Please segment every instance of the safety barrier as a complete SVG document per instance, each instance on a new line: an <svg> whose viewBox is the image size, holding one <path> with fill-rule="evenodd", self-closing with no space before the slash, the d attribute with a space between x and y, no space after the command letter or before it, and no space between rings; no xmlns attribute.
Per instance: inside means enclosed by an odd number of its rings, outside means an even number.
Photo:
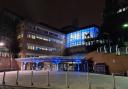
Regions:
<svg viewBox="0 0 128 89"><path fill-rule="evenodd" d="M62 89L128 89L128 83L127 85L128 78L126 77L118 76L114 76L114 74L110 75L95 74L82 72L72 72L68 71L62 72L54 72L46 71L48 72L41 71L37 71L31 70L33 71L20 71L4 72L0 73L0 81L1 85L8 85L23 86L32 87L45 88Z"/></svg>

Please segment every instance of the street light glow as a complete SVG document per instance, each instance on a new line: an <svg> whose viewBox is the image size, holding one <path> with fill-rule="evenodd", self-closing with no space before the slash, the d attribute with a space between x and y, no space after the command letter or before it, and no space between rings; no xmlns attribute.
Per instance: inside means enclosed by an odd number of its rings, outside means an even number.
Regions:
<svg viewBox="0 0 128 89"><path fill-rule="evenodd" d="M4 46L6 44L4 42L0 42L0 46Z"/></svg>
<svg viewBox="0 0 128 89"><path fill-rule="evenodd" d="M127 28L128 27L128 23L127 23L122 26L125 28Z"/></svg>

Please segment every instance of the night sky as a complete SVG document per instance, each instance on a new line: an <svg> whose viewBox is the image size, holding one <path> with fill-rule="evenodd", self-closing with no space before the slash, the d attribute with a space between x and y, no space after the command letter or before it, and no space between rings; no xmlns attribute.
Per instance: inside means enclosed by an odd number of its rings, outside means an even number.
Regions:
<svg viewBox="0 0 128 89"><path fill-rule="evenodd" d="M72 23L73 18L78 18L79 20L79 24L81 27L93 24L100 25L102 22L102 13L104 6L104 0L0 0L0 10L3 10L1 9L6 8L15 13L26 18L32 19L34 21L38 22L42 22L50 25L57 28L61 28L68 25L71 25Z"/></svg>

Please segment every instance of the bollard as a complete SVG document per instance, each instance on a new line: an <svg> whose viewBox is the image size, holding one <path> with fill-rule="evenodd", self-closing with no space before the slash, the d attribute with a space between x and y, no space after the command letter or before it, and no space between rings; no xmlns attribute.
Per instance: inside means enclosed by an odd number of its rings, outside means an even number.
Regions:
<svg viewBox="0 0 128 89"><path fill-rule="evenodd" d="M5 77L6 73L4 71L3 78L2 84L5 85Z"/></svg>
<svg viewBox="0 0 128 89"><path fill-rule="evenodd" d="M66 76L66 88L69 88L68 76L68 71L67 69Z"/></svg>
<svg viewBox="0 0 128 89"><path fill-rule="evenodd" d="M50 86L50 79L49 76L50 78L49 74L49 70L48 72L48 86Z"/></svg>
<svg viewBox="0 0 128 89"><path fill-rule="evenodd" d="M109 50L109 52L112 53L112 47L110 45Z"/></svg>
<svg viewBox="0 0 128 89"><path fill-rule="evenodd" d="M48 73L48 78L47 76L48 82L48 86L50 86L50 79L49 81L50 77L49 79L50 75L49 77L49 70Z"/></svg>
<svg viewBox="0 0 128 89"><path fill-rule="evenodd" d="M87 71L87 79L88 85L88 89L91 89L91 82L89 80L89 73Z"/></svg>
<svg viewBox="0 0 128 89"><path fill-rule="evenodd" d="M100 52L102 52L102 47L100 47Z"/></svg>
<svg viewBox="0 0 128 89"><path fill-rule="evenodd" d="M18 81L19 75L19 71L17 71L16 81L16 85L18 85Z"/></svg>
<svg viewBox="0 0 128 89"><path fill-rule="evenodd" d="M91 89L91 83L89 81L88 89Z"/></svg>
<svg viewBox="0 0 128 89"><path fill-rule="evenodd" d="M116 89L115 77L113 73L112 72L113 82L113 89Z"/></svg>
<svg viewBox="0 0 128 89"><path fill-rule="evenodd" d="M35 85L33 83L33 69L31 72L31 86Z"/></svg>

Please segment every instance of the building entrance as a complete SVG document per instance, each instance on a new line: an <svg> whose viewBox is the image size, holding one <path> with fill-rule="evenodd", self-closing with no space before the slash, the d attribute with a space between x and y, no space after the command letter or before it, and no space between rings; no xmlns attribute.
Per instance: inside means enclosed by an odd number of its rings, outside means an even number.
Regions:
<svg viewBox="0 0 128 89"><path fill-rule="evenodd" d="M68 71L66 70L71 71L85 71L85 68L87 71L87 63L82 64L84 63L81 61L86 59L84 59L80 58L82 59L75 58L68 56L51 56L53 57L49 56L45 57L47 56L43 57L39 57L27 58L21 58L15 59L21 63L21 70L37 70L52 71Z"/></svg>

